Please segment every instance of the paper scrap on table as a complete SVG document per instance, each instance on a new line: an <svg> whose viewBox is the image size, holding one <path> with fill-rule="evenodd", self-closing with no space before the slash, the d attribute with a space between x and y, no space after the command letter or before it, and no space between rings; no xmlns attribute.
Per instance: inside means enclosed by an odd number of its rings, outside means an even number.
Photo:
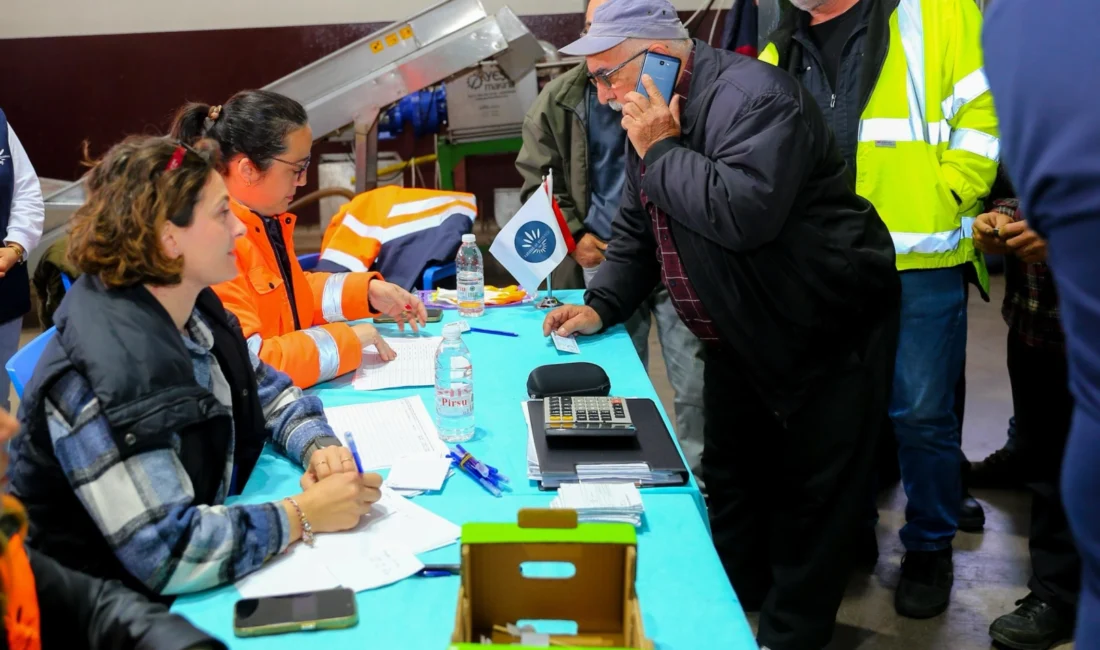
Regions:
<svg viewBox="0 0 1100 650"><path fill-rule="evenodd" d="M418 397L409 397L396 400L324 408L325 414L331 427L344 446L348 446L345 433L349 431L353 433L364 471L388 468L400 458L422 454L431 454L441 458L447 456L449 450L444 442L439 438L437 429L422 400Z"/></svg>
<svg viewBox="0 0 1100 650"><path fill-rule="evenodd" d="M585 483L564 483L559 486L557 496L551 503L551 508L566 508L576 510L579 521L621 522L631 524L636 527L641 525L641 519L644 508L641 495L637 487L632 483Z"/></svg>
<svg viewBox="0 0 1100 650"><path fill-rule="evenodd" d="M555 332L551 332L551 337L556 348L560 351L568 353L576 354L580 353L579 347L573 335L562 337Z"/></svg>
<svg viewBox="0 0 1100 650"><path fill-rule="evenodd" d="M372 515L365 516L355 529L339 533L318 533L314 547L296 543L287 554L277 557L256 572L238 581L236 586L244 598L254 598L336 588L342 586L358 591L380 587L413 575L424 567L415 555L455 543L460 535L460 527L383 487L381 500L372 507Z"/></svg>
<svg viewBox="0 0 1100 650"><path fill-rule="evenodd" d="M361 363L354 377L352 384L356 390L376 390L390 388L434 385L434 374L435 354L443 337L408 336L410 337L384 337L384 339L398 355L393 361L384 362L373 345L364 349Z"/></svg>
<svg viewBox="0 0 1100 650"><path fill-rule="evenodd" d="M418 454L401 458L394 462L387 478L384 483L395 490L414 490L437 491L441 490L451 468L451 462L449 458L431 454Z"/></svg>

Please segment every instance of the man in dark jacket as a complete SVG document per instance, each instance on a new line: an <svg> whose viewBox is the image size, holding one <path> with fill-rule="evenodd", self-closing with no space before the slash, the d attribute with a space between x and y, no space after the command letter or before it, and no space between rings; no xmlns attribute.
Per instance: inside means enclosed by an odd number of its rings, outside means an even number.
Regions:
<svg viewBox="0 0 1100 650"><path fill-rule="evenodd" d="M546 316L544 332L592 334L625 319L661 279L665 282L682 321L708 345L704 384L706 421L703 472L708 486L713 537L724 566L745 609L761 609L759 641L772 650L820 648L829 643L850 564L850 541L868 501L873 445L888 396L896 334L899 288L890 236L871 205L849 189L843 160L816 105L791 77L761 62L681 38L675 10L666 0L610 0L597 11L588 34L562 52L585 55L602 103L621 103L628 140L626 184L603 267L585 295L585 306L564 306ZM648 99L635 91L645 51L673 56L682 63L671 106L646 76Z"/></svg>

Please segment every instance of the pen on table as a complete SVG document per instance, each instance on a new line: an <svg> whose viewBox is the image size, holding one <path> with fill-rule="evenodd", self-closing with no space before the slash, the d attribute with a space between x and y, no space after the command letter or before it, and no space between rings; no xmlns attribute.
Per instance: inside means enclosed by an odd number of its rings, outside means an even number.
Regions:
<svg viewBox="0 0 1100 650"><path fill-rule="evenodd" d="M350 431L345 431L345 437L351 452L358 471L362 475L364 472L361 460L357 450L357 447L354 440L353 435Z"/></svg>
<svg viewBox="0 0 1100 650"><path fill-rule="evenodd" d="M474 327L470 327L469 330L471 332L490 334L502 336L512 337L516 337L520 336L517 333L505 331L482 328Z"/></svg>
<svg viewBox="0 0 1100 650"><path fill-rule="evenodd" d="M452 464L458 468L480 484L485 489L491 494L496 497L502 497L502 492L500 488L490 480L485 478L480 475L469 466L462 464L460 460L456 459L452 452L451 458Z"/></svg>
<svg viewBox="0 0 1100 650"><path fill-rule="evenodd" d="M508 478L501 474L496 470L482 461L479 460L463 448L462 444L456 445L457 453L451 452L453 456L460 464L470 468L478 475L495 483L502 482L508 482Z"/></svg>
<svg viewBox="0 0 1100 650"><path fill-rule="evenodd" d="M427 564L416 574L422 577L439 577L460 575L461 569L460 564Z"/></svg>

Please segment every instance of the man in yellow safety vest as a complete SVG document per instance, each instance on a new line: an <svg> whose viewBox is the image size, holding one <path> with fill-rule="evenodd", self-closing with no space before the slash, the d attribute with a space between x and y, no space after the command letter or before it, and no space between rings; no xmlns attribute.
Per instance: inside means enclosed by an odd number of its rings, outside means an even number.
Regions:
<svg viewBox="0 0 1100 650"><path fill-rule="evenodd" d="M907 551L894 603L899 614L916 618L934 617L947 609L952 581L951 543L960 522L962 458L954 389L962 371L966 344L966 281L973 280L988 291L988 275L971 239L971 226L996 175L999 152L997 121L984 70L980 38L982 15L973 0L791 0L797 10L788 10L759 58L791 72L817 100L847 161L857 193L871 201L892 233L902 285L901 323L890 411L897 437L903 482L908 497L907 522L900 534Z"/></svg>

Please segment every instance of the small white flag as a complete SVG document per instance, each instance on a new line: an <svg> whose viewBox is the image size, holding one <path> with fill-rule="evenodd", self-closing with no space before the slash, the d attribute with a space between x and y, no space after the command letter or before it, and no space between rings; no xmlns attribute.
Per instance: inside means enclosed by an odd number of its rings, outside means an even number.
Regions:
<svg viewBox="0 0 1100 650"><path fill-rule="evenodd" d="M575 246L573 239L555 202L552 198L552 178L548 178L527 201L498 234L490 248L490 252L513 276L519 285L529 292L534 293L545 278L553 271Z"/></svg>

